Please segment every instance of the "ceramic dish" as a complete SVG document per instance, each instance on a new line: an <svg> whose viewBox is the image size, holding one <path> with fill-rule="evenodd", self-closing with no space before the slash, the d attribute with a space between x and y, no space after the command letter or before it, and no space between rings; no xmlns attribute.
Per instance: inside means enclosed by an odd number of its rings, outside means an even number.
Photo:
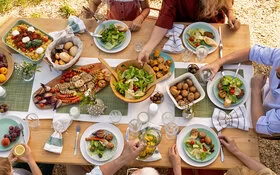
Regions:
<svg viewBox="0 0 280 175"><path fill-rule="evenodd" d="M1 47L0 48L0 53L4 54L7 60L8 64L8 69L7 67L8 71L7 74L4 76L6 76L6 80L4 82L0 83L0 85L2 85L6 83L8 81L12 74L14 70L14 60L10 53Z"/></svg>
<svg viewBox="0 0 280 175"><path fill-rule="evenodd" d="M204 99L205 95L205 93L203 89L194 75L190 73L185 73L171 81L169 81L166 87L166 90L171 99L177 108L181 110L185 109L189 106L193 106L191 105L195 104ZM177 84L178 83L183 81L188 78L191 79L194 85L197 89L197 90L200 94L200 97L197 99L188 104L189 105L181 106L179 105L176 100L173 96L170 91L170 87Z"/></svg>
<svg viewBox="0 0 280 175"><path fill-rule="evenodd" d="M44 56L44 54L46 50L49 45L53 40L53 39L51 36L39 29L27 22L23 20L18 20L4 36L2 39L3 43L4 43L9 47L23 56L33 62L36 63L40 62ZM48 39L48 41L47 42L43 41L43 44L39 47L42 47L44 50L42 54L38 55L37 56L35 50L31 51L23 51L14 46L15 45L11 42L10 42L12 35L13 30L19 26L21 25L22 25L34 28L37 35L39 35L43 38L44 37ZM34 56L34 59L31 58L31 56ZM43 40L42 38L41 42ZM36 55L36 60L35 58Z"/></svg>
<svg viewBox="0 0 280 175"><path fill-rule="evenodd" d="M220 41L220 37L218 33L218 32L215 27L214 27L210 24L203 22L195 22L197 23L193 23L187 26L184 30L182 37L183 42L185 46L186 47L194 53L196 52L196 48L194 47L188 42L189 36L187 33L187 31L191 29L195 29L200 28L206 31L213 33L215 42L218 44ZM209 54L213 52L217 49L218 45L217 47L212 47L207 45L206 47L208 48L209 52Z"/></svg>
<svg viewBox="0 0 280 175"><path fill-rule="evenodd" d="M175 64L173 59L167 54L163 52L160 52L160 56L158 56L164 58L164 61L169 60L173 61L172 62L172 65L170 67L170 72L173 73L175 69ZM151 57L154 58L154 54L151 54Z"/></svg>
<svg viewBox="0 0 280 175"><path fill-rule="evenodd" d="M197 167L204 167L209 165L213 163L217 158L219 154L221 146L219 141L218 143L217 141L217 146L214 148L218 151L217 152L214 157L210 160L205 162L198 162L193 160L185 153L184 146L184 138L186 137L186 133L188 133L194 128L200 128L204 129L213 134L213 135L218 141L218 137L217 135L212 129L207 126L199 124L194 124L192 125L186 126L186 127L181 130L181 131L177 136L176 144L178 149L178 152L183 161L192 166Z"/></svg>
<svg viewBox="0 0 280 175"><path fill-rule="evenodd" d="M125 39L122 43L111 49L107 49L104 47L104 43L101 42L100 38L92 37L94 38L94 42L97 47L101 50L107 53L115 53L119 52L123 50L127 47L130 42L131 38L131 34L130 30L127 30L125 33ZM98 25L94 32L99 34L107 27L111 24L115 24L117 23L122 25L128 28L129 28L126 24L120 21L116 20L107 20Z"/></svg>
<svg viewBox="0 0 280 175"><path fill-rule="evenodd" d="M80 150L84 158L90 163L94 165L102 165L106 163L115 159L120 156L123 150L124 146L124 141L123 136L120 130L115 126L111 124L107 123L98 123L90 126L86 129L81 137L80 144ZM116 151L114 155L111 159L104 161L100 161L94 160L89 154L88 156L87 150L85 138L89 136L94 131L100 130L98 129L103 129L108 131L112 133L116 138L117 143L117 147Z"/></svg>
<svg viewBox="0 0 280 175"><path fill-rule="evenodd" d="M228 107L225 107L223 103L225 102L221 101L220 101L215 97L213 88L216 88L216 83L222 76L223 75L219 72L218 72L212 81L208 81L207 86L207 94L210 100L218 107L222 109L231 110L238 106L239 106L245 103L247 100L249 96L250 92L250 87L248 83L247 83L243 77L238 74L237 77L244 83L245 91L246 91L244 96L241 101L237 104L232 104ZM229 75L234 76L235 74L235 72L231 71L224 71L225 76L226 75Z"/></svg>

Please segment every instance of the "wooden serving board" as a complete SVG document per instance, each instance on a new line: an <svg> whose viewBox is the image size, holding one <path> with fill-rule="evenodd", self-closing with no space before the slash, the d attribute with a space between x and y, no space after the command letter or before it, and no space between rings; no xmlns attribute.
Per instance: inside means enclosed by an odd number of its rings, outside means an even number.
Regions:
<svg viewBox="0 0 280 175"><path fill-rule="evenodd" d="M81 70L83 69L81 68L89 69L91 73L92 72L100 70L106 69L107 72L109 72L108 70L103 64L99 63L93 63L95 64L90 64L73 68L70 69L72 70L76 70L80 71L85 72ZM41 87L33 93L32 98L35 105L37 107L41 109L50 109L55 107L52 105L45 105L44 107L40 107L39 103L36 103L37 99L36 101L37 96L43 89L43 87ZM52 87L53 88L56 86L54 85L60 84L60 80L61 80L63 74L61 74L61 75L55 78L46 84L44 85ZM106 81L106 85L102 88L97 85L97 82L95 85L93 89L96 94L98 92L107 86L108 84L109 86L109 81ZM64 101L61 105L62 106L64 106L69 105L74 103L64 103ZM53 95L55 96L60 92L54 92ZM78 92L79 92L76 88L75 90ZM66 71L71 70L69 69L65 71L68 72ZM109 79L110 81L110 78Z"/></svg>

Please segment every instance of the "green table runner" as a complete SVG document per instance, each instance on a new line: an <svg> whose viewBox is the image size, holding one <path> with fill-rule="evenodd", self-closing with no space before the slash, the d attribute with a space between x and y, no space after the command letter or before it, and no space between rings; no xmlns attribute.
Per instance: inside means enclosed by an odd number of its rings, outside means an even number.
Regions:
<svg viewBox="0 0 280 175"><path fill-rule="evenodd" d="M102 99L104 103L107 107L104 114L107 115L109 114L111 110L117 110L121 111L122 115L127 115L128 111L128 103L125 102L117 98L114 94L112 90L109 85L108 86L96 94L96 98ZM71 107L74 106L79 106L77 105L68 105L70 106L65 106L58 109L57 112L60 113L68 113ZM87 114L85 107L81 107L81 114Z"/></svg>
<svg viewBox="0 0 280 175"><path fill-rule="evenodd" d="M11 111L22 111L27 112L29 108L30 99L32 95L32 90L33 80L29 82L26 82L21 78L22 77L14 72L10 78L10 79L2 86L6 88L7 92L7 96L6 96L5 100L1 100L1 102L4 102L8 104L10 112Z"/></svg>
<svg viewBox="0 0 280 175"><path fill-rule="evenodd" d="M205 98L201 101L195 104L194 107L194 116L197 117L207 117L211 118L212 116L213 111L216 106L215 106L209 98L207 94L207 85L201 85L203 89L205 92ZM175 71L175 77L177 77L185 73L187 73L187 69L183 68L176 68ZM175 116L177 116L181 117L182 115L182 111L179 109L175 107ZM244 73L242 69L241 70L240 68L239 73L243 78L244 74ZM232 69L231 69L231 71L236 71Z"/></svg>

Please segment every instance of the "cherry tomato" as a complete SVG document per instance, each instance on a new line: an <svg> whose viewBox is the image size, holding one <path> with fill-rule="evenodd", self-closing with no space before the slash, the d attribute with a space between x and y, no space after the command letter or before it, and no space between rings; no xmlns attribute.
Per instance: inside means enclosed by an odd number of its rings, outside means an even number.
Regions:
<svg viewBox="0 0 280 175"><path fill-rule="evenodd" d="M27 36L27 33L24 32L23 35L26 36Z"/></svg>
<svg viewBox="0 0 280 175"><path fill-rule="evenodd" d="M30 48L29 51L31 52L35 49L32 48Z"/></svg>
<svg viewBox="0 0 280 175"><path fill-rule="evenodd" d="M14 36L12 36L13 41L16 37Z"/></svg>
<svg viewBox="0 0 280 175"><path fill-rule="evenodd" d="M33 39L37 39L38 37L38 36L35 32L33 35Z"/></svg>
<svg viewBox="0 0 280 175"><path fill-rule="evenodd" d="M90 70L88 69L86 69L85 72L90 73Z"/></svg>
<svg viewBox="0 0 280 175"><path fill-rule="evenodd" d="M39 100L42 100L42 98L43 97L39 96L38 95L37 100L41 101Z"/></svg>
<svg viewBox="0 0 280 175"><path fill-rule="evenodd" d="M196 43L196 47L200 46L200 43Z"/></svg>
<svg viewBox="0 0 280 175"><path fill-rule="evenodd" d="M21 49L24 53L26 50L25 48L21 48Z"/></svg>
<svg viewBox="0 0 280 175"><path fill-rule="evenodd" d="M68 72L68 74L72 73L72 72L71 68L70 70L68 70L67 74Z"/></svg>
<svg viewBox="0 0 280 175"><path fill-rule="evenodd" d="M26 29L24 27L20 25L19 28L22 30Z"/></svg>
<svg viewBox="0 0 280 175"><path fill-rule="evenodd" d="M85 68L83 67L80 69L83 71L85 71Z"/></svg>
<svg viewBox="0 0 280 175"><path fill-rule="evenodd" d="M51 88L51 92L54 93L55 93L55 89Z"/></svg>
<svg viewBox="0 0 280 175"><path fill-rule="evenodd" d="M205 141L204 137L203 139L202 137L200 140L201 143L204 143Z"/></svg>
<svg viewBox="0 0 280 175"><path fill-rule="evenodd" d="M60 81L60 83L64 83L65 82L62 78Z"/></svg>
<svg viewBox="0 0 280 175"><path fill-rule="evenodd" d="M20 46L24 43L20 42L17 42L19 43L16 45Z"/></svg>
<svg viewBox="0 0 280 175"><path fill-rule="evenodd" d="M71 79L67 78L66 77L65 82L70 82L70 80Z"/></svg>
<svg viewBox="0 0 280 175"><path fill-rule="evenodd" d="M137 91L139 89L138 86L134 86L133 89L135 91Z"/></svg>
<svg viewBox="0 0 280 175"><path fill-rule="evenodd" d="M45 104L41 103L38 105L42 108L45 106L43 105Z"/></svg>
<svg viewBox="0 0 280 175"><path fill-rule="evenodd" d="M190 37L189 39L192 43L194 41L194 37Z"/></svg>
<svg viewBox="0 0 280 175"><path fill-rule="evenodd" d="M236 92L235 91L234 87L232 87L229 92L230 92L231 96L232 95Z"/></svg>
<svg viewBox="0 0 280 175"><path fill-rule="evenodd" d="M77 72L73 72L74 77L76 74L77 76Z"/></svg>
<svg viewBox="0 0 280 175"><path fill-rule="evenodd" d="M194 140L191 140L190 143L190 145L194 145Z"/></svg>
<svg viewBox="0 0 280 175"><path fill-rule="evenodd" d="M45 42L48 42L48 37L44 37L41 39Z"/></svg>
<svg viewBox="0 0 280 175"><path fill-rule="evenodd" d="M58 89L57 87L56 92L60 92L59 87Z"/></svg>
<svg viewBox="0 0 280 175"><path fill-rule="evenodd" d="M206 152L208 150L204 147L203 146L203 151Z"/></svg>

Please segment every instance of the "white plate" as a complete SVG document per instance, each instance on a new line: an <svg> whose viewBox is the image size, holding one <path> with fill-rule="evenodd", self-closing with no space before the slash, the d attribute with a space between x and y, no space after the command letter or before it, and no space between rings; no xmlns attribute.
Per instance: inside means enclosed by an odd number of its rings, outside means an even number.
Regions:
<svg viewBox="0 0 280 175"><path fill-rule="evenodd" d="M127 27L128 30L125 33L126 38L125 39L122 43L114 48L110 49L110 50L105 48L100 42L99 44L98 38L94 37L93 36L95 44L100 50L101 50L107 53L115 53L119 52L123 50L127 47L130 42L131 38L131 33L129 29L128 28L129 28L126 24L121 21L115 20L107 20L98 25L94 32L94 33L98 33L98 34L103 30L106 25L107 28L110 24L121 23L119 24L123 25Z"/></svg>
<svg viewBox="0 0 280 175"><path fill-rule="evenodd" d="M214 158L206 162L202 162L202 163L194 161L188 157L184 150L184 146L183 145L184 139L187 133L188 133L194 128L202 128L209 131L210 132L215 136L217 140L219 140L217 135L212 129L207 126L199 124L195 124L187 126L186 127L181 130L181 131L177 136L176 144L177 146L180 157L188 164L195 167L204 167L209 165L215 161L219 155L220 154L220 150L221 146L219 141L218 143L218 147L214 148L218 150L218 152Z"/></svg>
<svg viewBox="0 0 280 175"><path fill-rule="evenodd" d="M250 88L249 84L245 81L243 77L238 74L237 77L238 78L243 82L246 90L245 93L245 95L241 102L237 105L232 105L226 108L215 96L213 90L215 83L216 85L217 80L221 78L222 76L221 72L218 72L212 81L208 81L207 86L207 93L210 100L218 107L222 109L229 110L231 110L245 103L247 100L249 96L250 92ZM235 72L231 71L224 71L225 76L226 75L230 75L234 76L235 74Z"/></svg>
<svg viewBox="0 0 280 175"><path fill-rule="evenodd" d="M6 118L11 119L15 121L19 124L21 123L23 125L23 129L25 142L27 144L29 140L30 135L30 131L28 125L29 124L20 118L20 117L12 115L6 115L8 116L4 116L2 117L1 115L2 120L3 119ZM6 151L4 152L0 152L0 157L8 157L8 156L10 152L11 151ZM22 137L20 137L21 141L20 139L19 143L23 143Z"/></svg>
<svg viewBox="0 0 280 175"><path fill-rule="evenodd" d="M93 125L92 125L86 129L81 138L80 143L80 150L84 158L90 163L94 165L102 165L119 157L121 154L123 150L124 146L124 139L122 134L120 130L115 126L109 123L98 123ZM116 154L110 159L106 161L97 161L91 158L88 154L86 148L86 143L85 138L89 136L93 131L100 130L98 129L102 129L107 130L114 134L117 140L118 145L117 147Z"/></svg>
<svg viewBox="0 0 280 175"><path fill-rule="evenodd" d="M169 82L166 87L166 90L171 99L175 105L178 109L182 110L188 107L189 106L193 106L191 105L195 104L204 99L205 95L205 93L203 89L199 83L194 75L190 73L186 73L184 74L183 74L173 80L169 81ZM176 84L188 78L192 80L194 85L200 93L200 97L188 105L184 106L186 107L179 106L176 100L171 93L169 89L171 86Z"/></svg>
<svg viewBox="0 0 280 175"><path fill-rule="evenodd" d="M212 25L205 22L197 22L193 23L187 26L184 31L182 37L183 42L186 48L187 48L193 52L194 54L196 51L196 49L188 43L187 39L186 38L187 32L188 30L194 28L192 29L200 28L205 29L203 30L211 32L213 33L215 37L214 39L217 44L219 44L220 40L220 36L219 36L218 32L215 27L212 26ZM215 47L207 46L209 50L209 54L213 52L217 49L218 46L214 48Z"/></svg>

